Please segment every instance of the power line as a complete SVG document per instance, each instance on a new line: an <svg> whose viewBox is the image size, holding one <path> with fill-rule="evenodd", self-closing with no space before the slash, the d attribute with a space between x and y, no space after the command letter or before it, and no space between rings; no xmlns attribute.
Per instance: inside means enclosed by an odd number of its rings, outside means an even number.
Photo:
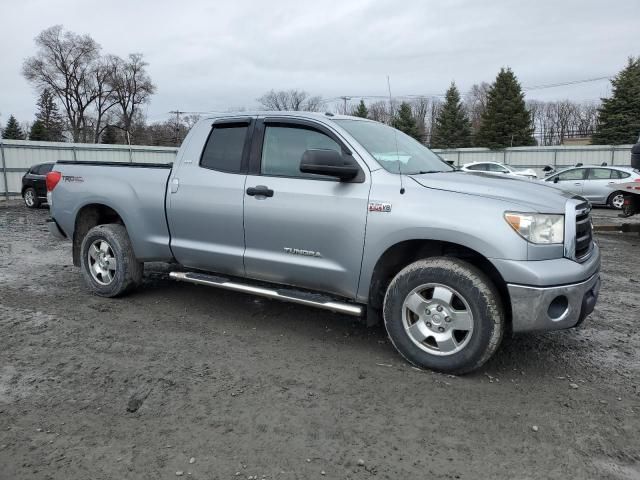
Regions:
<svg viewBox="0 0 640 480"><path fill-rule="evenodd" d="M523 86L522 90L537 90L578 84L595 82L605 80L610 80L613 76L603 76L599 77L554 83L528 86ZM344 99L345 97L350 99L354 98L365 99L389 99L388 95L349 95L347 96L343 96L333 97L323 100L322 103L329 103ZM446 97L446 93L437 93L435 94L417 94L395 95L394 99L399 98L413 99L418 98Z"/></svg>
<svg viewBox="0 0 640 480"><path fill-rule="evenodd" d="M581 80L576 80L564 82L548 84L539 85L535 86L523 87L524 90L531 90L551 88L562 86L574 85L576 84L587 83L605 80L609 80L613 77L609 76L603 76L599 77Z"/></svg>

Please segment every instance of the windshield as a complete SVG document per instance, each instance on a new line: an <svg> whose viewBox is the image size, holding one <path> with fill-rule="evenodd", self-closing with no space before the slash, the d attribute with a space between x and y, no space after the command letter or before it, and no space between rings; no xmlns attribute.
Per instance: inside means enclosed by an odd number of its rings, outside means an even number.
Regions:
<svg viewBox="0 0 640 480"><path fill-rule="evenodd" d="M335 121L358 141L377 161L384 169L392 173L415 174L424 173L447 172L456 170L440 158L440 157L411 137L386 125L377 122L340 119Z"/></svg>

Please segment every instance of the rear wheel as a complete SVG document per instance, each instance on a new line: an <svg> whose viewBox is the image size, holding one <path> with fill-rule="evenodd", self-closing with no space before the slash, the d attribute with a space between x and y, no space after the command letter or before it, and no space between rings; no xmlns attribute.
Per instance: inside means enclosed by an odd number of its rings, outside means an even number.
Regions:
<svg viewBox="0 0 640 480"><path fill-rule="evenodd" d="M29 187L24 191L23 195L23 199L25 204L28 208L32 208L34 209L40 207L40 201L36 193L35 189Z"/></svg>
<svg viewBox="0 0 640 480"><path fill-rule="evenodd" d="M497 349L502 338L505 322L499 295L491 281L477 268L459 259L439 257L417 261L403 269L390 283L384 302L384 321L391 341L403 357L416 366L444 372L460 374L472 371L486 362Z"/></svg>
<svg viewBox="0 0 640 480"><path fill-rule="evenodd" d="M624 196L623 192L617 191L610 195L607 202L609 207L615 209L622 209L624 205Z"/></svg>
<svg viewBox="0 0 640 480"><path fill-rule="evenodd" d="M136 260L129 237L124 226L117 224L98 225L91 229L83 239L81 247L81 269L85 281L93 293L107 297L114 297L126 293L142 282L143 264Z"/></svg>

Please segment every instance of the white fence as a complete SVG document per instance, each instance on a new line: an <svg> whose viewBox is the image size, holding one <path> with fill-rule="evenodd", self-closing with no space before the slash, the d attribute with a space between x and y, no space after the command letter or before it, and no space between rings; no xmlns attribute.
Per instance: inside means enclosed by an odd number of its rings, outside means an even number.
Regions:
<svg viewBox="0 0 640 480"><path fill-rule="evenodd" d="M134 146L116 145L82 144L0 140L0 195L19 195L21 191L21 177L34 164L64 160L79 160L154 163L171 163L174 159L178 148L168 147ZM515 147L502 150L492 150L481 148L475 148L448 150L434 150L445 159L459 166L476 161L496 161L522 168L532 168L541 173L544 166L551 165L558 169L580 163L587 165L599 165L603 163L610 165L629 165L631 144L618 146L565 146L543 147Z"/></svg>
<svg viewBox="0 0 640 480"><path fill-rule="evenodd" d="M169 163L174 161L178 149L172 147L128 146L122 145L82 144L10 140L0 140L0 196L21 195L21 179L24 174L32 165L41 163L54 162L58 160L81 160L121 162L154 163Z"/></svg>

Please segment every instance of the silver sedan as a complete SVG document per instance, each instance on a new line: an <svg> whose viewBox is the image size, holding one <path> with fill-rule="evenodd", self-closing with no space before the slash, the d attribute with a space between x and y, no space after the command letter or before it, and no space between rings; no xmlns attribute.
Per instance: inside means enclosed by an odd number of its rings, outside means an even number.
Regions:
<svg viewBox="0 0 640 480"><path fill-rule="evenodd" d="M615 189L615 185L635 181L640 181L640 171L629 167L607 166L581 166L563 170L544 179L545 183L565 191L579 195L585 198L595 205L607 205L612 208L622 209L624 199L622 192Z"/></svg>

